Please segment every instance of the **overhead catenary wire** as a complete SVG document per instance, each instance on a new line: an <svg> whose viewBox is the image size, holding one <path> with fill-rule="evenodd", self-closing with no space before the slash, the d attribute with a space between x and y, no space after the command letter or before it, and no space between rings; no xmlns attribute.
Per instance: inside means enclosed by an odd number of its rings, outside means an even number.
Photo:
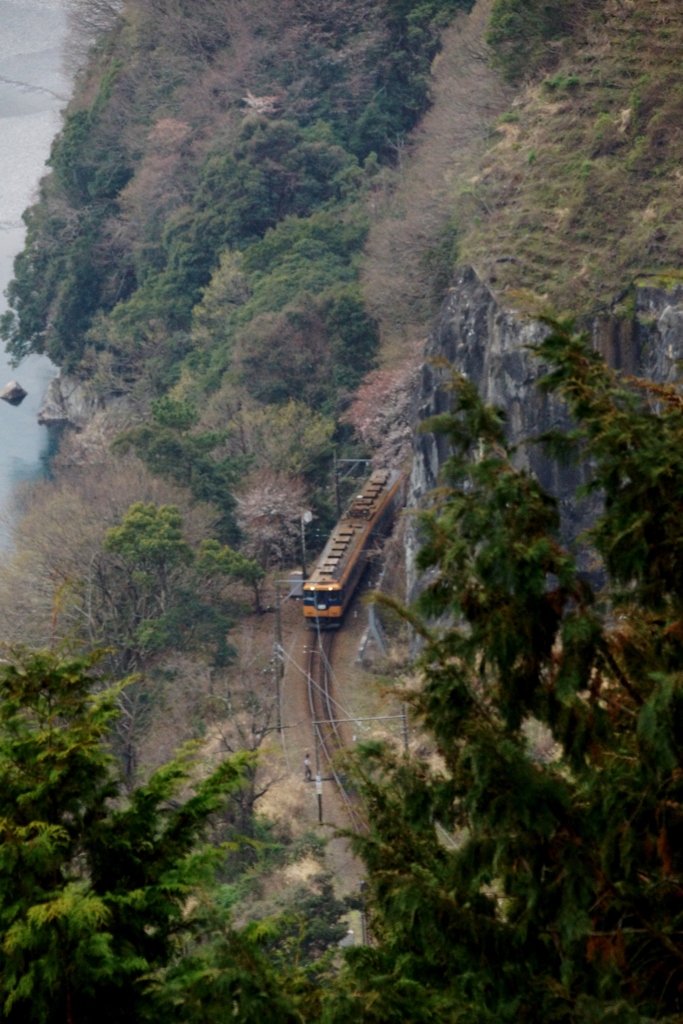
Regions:
<svg viewBox="0 0 683 1024"><path fill-rule="evenodd" d="M319 655L326 654L324 646L333 640L329 635L324 643L319 629L317 635L318 645L309 647L307 679L309 702L316 744L316 759L321 754L326 763L326 769L331 773L351 824L354 831L364 831L368 828L358 808L346 789L345 783L339 774L334 763L335 754L344 747L332 710L332 703L336 703L329 691L327 664L330 660ZM316 680L313 675L322 668L321 680ZM320 775L320 763L316 767ZM322 807L320 803L320 812L322 821ZM322 707L321 714L318 707ZM329 727L326 731L324 725Z"/></svg>
<svg viewBox="0 0 683 1024"><path fill-rule="evenodd" d="M316 630L319 648L325 664L325 672L329 674L336 688L341 692L343 692L342 688L335 676L332 668L330 660L322 642L322 636L320 622L319 618L316 618ZM331 699L348 717L354 718L358 729L364 728L355 716L332 698L329 693L329 686L325 686L325 695L328 705ZM339 740L340 745L343 746L338 730L335 723L335 731Z"/></svg>
<svg viewBox="0 0 683 1024"><path fill-rule="evenodd" d="M357 716L351 711L328 693L329 702L335 706L345 716L348 721L358 725L359 729L363 729L367 731L367 727L362 725L362 716ZM308 674L307 669L300 665L292 656L283 649L281 651L283 657L289 662L300 672L304 679L308 679ZM311 680L311 685L319 689L322 689L315 680ZM334 682L334 675L332 677Z"/></svg>

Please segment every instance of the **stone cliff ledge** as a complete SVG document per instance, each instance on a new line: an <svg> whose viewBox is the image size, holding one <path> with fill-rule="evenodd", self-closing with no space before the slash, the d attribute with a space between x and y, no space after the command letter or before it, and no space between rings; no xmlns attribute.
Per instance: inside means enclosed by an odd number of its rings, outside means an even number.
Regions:
<svg viewBox="0 0 683 1024"><path fill-rule="evenodd" d="M552 429L570 426L564 403L541 393L535 385L545 369L526 348L541 340L546 328L506 307L471 266L459 270L426 346L421 374L417 423L450 409L451 395L444 386L449 376L448 370L434 364L434 359L446 359L455 369L476 383L485 401L503 408L507 414L510 440L515 443ZM627 316L609 312L596 318L590 326L594 344L613 367L666 382L675 378L677 364L683 357L683 284L652 281L636 284L633 309ZM573 495L585 472L577 468L560 468L545 458L541 449L532 445L519 448L518 463L535 473L542 485L559 499L565 541L569 541L590 523L598 508L591 502L578 506ZM420 507L437 483L440 469L448 454L446 439L416 430L414 438L414 456L408 503L410 507ZM414 598L420 585L415 570L415 557L420 543L415 527L407 530L406 545L409 599Z"/></svg>
<svg viewBox="0 0 683 1024"><path fill-rule="evenodd" d="M91 394L84 383L78 379L60 374L50 383L38 413L38 422L47 425L68 424L80 430L90 422L98 411L104 408L104 401Z"/></svg>

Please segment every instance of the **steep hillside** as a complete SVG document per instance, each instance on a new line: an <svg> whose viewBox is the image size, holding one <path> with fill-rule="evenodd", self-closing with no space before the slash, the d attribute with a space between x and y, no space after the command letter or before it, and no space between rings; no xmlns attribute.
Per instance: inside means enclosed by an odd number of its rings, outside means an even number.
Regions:
<svg viewBox="0 0 683 1024"><path fill-rule="evenodd" d="M605 310L639 275L650 274L672 281L683 264L683 227L678 213L681 191L683 88L680 72L683 38L680 5L672 0L580 0L570 3L541 3L536 0L479 0L472 13L449 28L433 67L431 107L410 140L398 182L374 208L363 273L366 297L380 322L389 360L422 340L454 267L469 263L509 305L583 314Z"/></svg>
<svg viewBox="0 0 683 1024"><path fill-rule="evenodd" d="M492 142L472 175L453 190L461 260L469 262L500 291L524 289L559 311L585 314L606 306L641 274L667 275L683 266L683 222L679 216L683 157L683 81L680 75L683 35L680 4L672 0L608 0L578 6L573 21L540 52L545 61L518 90L509 110L496 120ZM507 34L502 27L489 33L500 64L510 77L520 73L521 32L529 27L508 21ZM523 5L499 0L498 11ZM505 55L515 53L517 64Z"/></svg>
<svg viewBox="0 0 683 1024"><path fill-rule="evenodd" d="M3 1020L225 1024L504 1024L671 1024L682 1019L683 619L683 408L673 383L683 339L683 230L680 218L683 27L675 0L71 0L80 25L71 54L86 59L28 226L1 330L15 358L46 351L64 371L55 393L80 407L79 428L63 432L51 477L19 489L13 551L0 564L0 637L51 651L0 670L0 771L7 825L0 842L0 990ZM309 631L295 601L281 601L290 570L310 561L336 518L337 455L407 467L413 443L412 504L431 494L432 511L402 518L390 542L370 554L385 599L365 636L364 579L327 663L324 713L342 726L341 787L362 814L357 832L326 855L310 761L320 750ZM519 315L543 307L578 314L617 355L613 371L565 323ZM572 468L525 443L534 432L555 430L557 449L567 456L568 398L585 460ZM188 874L160 868L155 852L162 818L176 829ZM127 915L134 914L139 949L157 945L159 894L174 904L168 947L149 960L137 955ZM88 765L100 764L102 739L114 782L88 798ZM423 591L410 612L403 609L406 552ZM204 759L193 768L162 765L188 740ZM141 1010L121 1010L117 971L133 982ZM366 670L369 633L387 677L379 688ZM645 370L664 385L624 386L620 371ZM591 505L576 491L586 465L597 473ZM574 551L577 532L597 520L592 549ZM344 955L350 922L371 942ZM534 344L554 374L542 396ZM437 418L415 444L414 412ZM210 773L240 766L228 793ZM60 649L88 654L85 663L58 666ZM156 903L140 901L144 865ZM600 594L590 588L594 568L607 567ZM64 765L74 757L79 773L64 784ZM415 635L424 643L415 661L407 648ZM126 682L102 695L105 676Z"/></svg>
<svg viewBox="0 0 683 1024"><path fill-rule="evenodd" d="M312 508L317 518L307 541L314 550L336 516L330 477L333 452L404 460L418 353L456 266L468 263L508 308L544 305L584 316L621 302L618 315L630 317L629 285L647 274L675 280L683 263L683 229L676 210L681 184L683 89L679 78L683 33L675 0L424 0L287 3L131 0L120 9L106 2L107 21L81 74L36 205L27 212L27 246L18 259L2 330L14 355L44 351L83 383L89 399L109 401L109 411L62 445L60 469L73 495L96 463L104 495L119 466L111 442L141 484L129 503L148 498L159 478L206 518L195 548L208 541L240 547L247 563L222 555L238 585L259 586L259 573L298 563L302 509ZM136 656L147 666L167 647L143 644L133 628ZM35 523L48 516L53 497L27 499ZM50 619L44 588L35 606ZM104 527L94 543L104 559ZM69 593L80 595L85 569Z"/></svg>
<svg viewBox="0 0 683 1024"><path fill-rule="evenodd" d="M137 384L158 395L177 380L184 357L207 389L215 389L230 367L249 390L260 339L269 334L295 353L305 335L297 381L264 383L254 398L266 402L299 395L314 362L322 364L314 384L314 404L334 407L337 391L357 383L376 357L377 331L355 286L358 258L367 229L361 198L381 165L394 162L396 145L427 107L429 65L439 46L439 28L468 0L428 0L418 8L404 0L269 4L212 2L161 4L151 0L130 0L92 54L51 155L52 172L28 217L29 235L9 296L13 311L2 328L14 355L44 350L65 369L93 379L102 392L128 391ZM223 255L222 270L200 308L203 295ZM223 324L217 336L207 333L207 324Z"/></svg>
<svg viewBox="0 0 683 1024"><path fill-rule="evenodd" d="M363 292L369 309L379 322L381 335L381 359L390 366L421 350L428 331L452 277L454 262L458 260L458 231L454 217L454 189L477 172L478 162L490 144L491 122L506 112L516 92L492 66L492 53L486 42L493 0L478 0L470 15L461 14L443 33L441 50L433 62L431 81L431 105L406 143L399 166L393 170L390 180L376 184L367 203L371 221L362 267Z"/></svg>
<svg viewBox="0 0 683 1024"><path fill-rule="evenodd" d="M68 406L78 394L81 430L63 434L53 477L21 492L12 555L0 568L0 633L27 643L106 648L106 672L134 679L119 700L121 718L111 740L130 788L187 740L203 738L215 755L267 747L281 709L272 662L277 578L300 564L304 509L316 515L305 538L310 559L337 515L330 481L333 453L367 455L368 451L341 417L359 384L378 361L380 327L360 288L360 264L370 222L368 203L398 172L405 139L429 106L429 71L444 29L470 0L370 0L264 3L259 0L75 1L74 17L87 17L76 42L81 46L101 13L100 34L80 75L35 206L27 212L27 244L17 261L2 330L15 357L44 351L61 366ZM288 803L277 806L278 825L261 820L255 805L278 777L283 789L302 788L299 769L265 756L215 826L217 843L241 834L262 845L226 860L223 879L231 906L260 900L275 863L283 871L306 848L305 818L290 829ZM310 918L335 918L316 955L337 938L342 905L328 899L317 843ZM306 904L299 889L289 895L298 916ZM406 458L405 417L396 455ZM406 380L397 389L406 407Z"/></svg>

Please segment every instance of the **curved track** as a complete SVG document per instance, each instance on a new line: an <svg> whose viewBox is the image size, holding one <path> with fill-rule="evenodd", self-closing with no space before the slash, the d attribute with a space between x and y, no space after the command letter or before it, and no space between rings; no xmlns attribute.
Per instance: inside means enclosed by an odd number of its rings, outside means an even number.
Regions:
<svg viewBox="0 0 683 1024"><path fill-rule="evenodd" d="M316 754L316 765L322 776L334 780L342 803L354 831L366 831L366 826L356 796L348 791L344 779L337 770L336 757L343 749L344 745L337 720L341 715L332 694L333 684L330 661L334 638L334 633L319 631L312 632L307 655L307 687Z"/></svg>

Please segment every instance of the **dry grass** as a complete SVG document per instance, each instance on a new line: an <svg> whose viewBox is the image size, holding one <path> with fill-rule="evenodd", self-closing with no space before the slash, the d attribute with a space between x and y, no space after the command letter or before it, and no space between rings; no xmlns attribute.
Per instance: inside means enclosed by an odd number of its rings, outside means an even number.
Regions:
<svg viewBox="0 0 683 1024"><path fill-rule="evenodd" d="M452 248L447 235L453 211L452 197L455 183L471 172L487 143L490 123L507 108L512 93L489 67L489 55L483 41L492 0L478 0L470 16L461 16L444 34L442 50L434 63L432 91L433 104L402 153L397 176L381 176L369 202L373 222L367 246L362 278L367 305L380 322L382 335L382 366L393 368L420 349L440 299L439 289L445 264L448 270Z"/></svg>
<svg viewBox="0 0 683 1024"><path fill-rule="evenodd" d="M679 0L605 0L586 28L584 40L568 45L554 72L545 81L526 86L513 101L510 111L498 122L496 136L469 179L460 178L455 191L456 220L464 230L461 255L501 292L524 289L558 311L591 314L608 305L639 273L683 265L683 221L679 215L683 156L683 82L679 73L683 47L683 23Z"/></svg>

